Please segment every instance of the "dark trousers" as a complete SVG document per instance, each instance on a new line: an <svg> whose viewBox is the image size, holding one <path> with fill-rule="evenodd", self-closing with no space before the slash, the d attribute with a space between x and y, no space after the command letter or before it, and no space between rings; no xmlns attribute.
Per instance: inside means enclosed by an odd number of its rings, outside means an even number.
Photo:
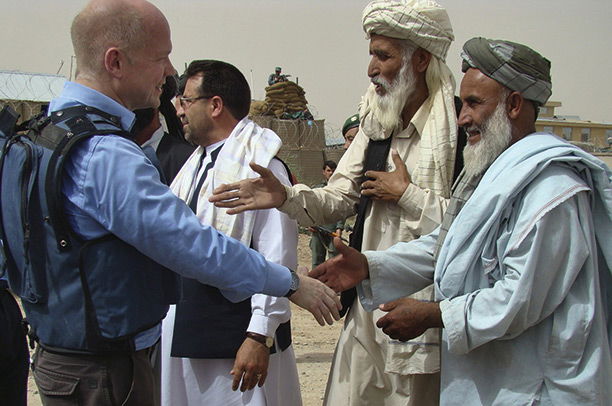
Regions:
<svg viewBox="0 0 612 406"><path fill-rule="evenodd" d="M159 405L160 393L159 381L152 367L150 357L151 348L133 353L123 353L99 355L79 355L50 352L38 346L34 358L33 373L43 404L50 406L85 405L98 406L132 405L155 406Z"/></svg>
<svg viewBox="0 0 612 406"><path fill-rule="evenodd" d="M29 356L24 329L22 325L22 315L17 303L9 291L0 287L0 403L13 406L26 405L27 395L27 380L28 374Z"/></svg>

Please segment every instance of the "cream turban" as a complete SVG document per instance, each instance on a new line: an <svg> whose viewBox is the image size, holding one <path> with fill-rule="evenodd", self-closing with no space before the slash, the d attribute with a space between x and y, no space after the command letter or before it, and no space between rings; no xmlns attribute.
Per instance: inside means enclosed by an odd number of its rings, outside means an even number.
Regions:
<svg viewBox="0 0 612 406"><path fill-rule="evenodd" d="M454 38L451 24L446 10L437 3L431 0L415 0L389 1L375 0L368 4L363 12L363 27L368 36L376 34L399 39L405 39L410 41L444 61L449 47Z"/></svg>

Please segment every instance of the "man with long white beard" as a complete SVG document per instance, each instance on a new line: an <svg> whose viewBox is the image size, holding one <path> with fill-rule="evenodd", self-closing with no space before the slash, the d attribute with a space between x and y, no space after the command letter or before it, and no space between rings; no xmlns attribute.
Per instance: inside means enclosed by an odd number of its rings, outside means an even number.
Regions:
<svg viewBox="0 0 612 406"><path fill-rule="evenodd" d="M364 98L360 113L360 129L325 188L312 189L302 184L284 188L265 168L252 166L262 177L220 187L215 191L218 195L211 200L235 213L253 209L278 207L305 226L330 223L358 213L350 245L358 249L383 250L400 241L409 241L433 230L440 224L448 200L455 167L457 132L453 77L443 60L454 37L446 11L432 0L411 1L373 1L363 11L363 27L370 39L371 61L368 68L371 84ZM330 405L425 405L438 403L439 383L439 331L432 331L405 344L390 339L375 326L375 321L383 314L366 312L355 298L345 294L342 301L345 308L351 306L335 352L324 403ZM430 287L412 296L419 300L433 300L433 291Z"/></svg>
<svg viewBox="0 0 612 406"><path fill-rule="evenodd" d="M511 125L505 113L507 106L506 100L511 92L506 89L502 89L500 93L499 102L493 113L480 126L473 124L465 128L468 135L468 144L463 148L464 164L464 171L467 176L476 176L483 173L486 169L511 143ZM476 136L481 141L475 142Z"/></svg>
<svg viewBox="0 0 612 406"><path fill-rule="evenodd" d="M551 95L550 62L528 47L507 41L473 38L465 44L462 52L464 77L461 84L462 107L458 123L467 129L469 145L464 150L465 169L456 184L441 226L433 232L414 241L399 243L385 251L358 252L335 241L341 254L310 272L338 292L359 283L360 301L368 311L379 307L389 313L376 323L391 337L407 341L431 328L442 328L441 405L608 405L612 395L611 324L612 266L612 172L603 162L551 134L534 132L537 110ZM393 302L433 282L435 289L435 302L422 302L410 299Z"/></svg>

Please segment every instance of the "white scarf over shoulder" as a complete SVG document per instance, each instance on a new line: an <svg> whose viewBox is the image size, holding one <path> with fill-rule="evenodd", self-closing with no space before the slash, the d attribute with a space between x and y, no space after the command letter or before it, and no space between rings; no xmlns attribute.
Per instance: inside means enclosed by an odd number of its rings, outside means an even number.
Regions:
<svg viewBox="0 0 612 406"><path fill-rule="evenodd" d="M249 211L236 215L226 215L227 209L216 207L207 201L213 189L222 184L232 183L247 178L252 178L260 175L250 169L249 163L254 162L261 166L267 167L282 145L282 141L273 131L261 127L246 117L238 123L221 148L214 165L210 170L199 192L196 214L202 223L210 225L219 231L238 240L248 246L250 242L255 220L256 211ZM196 182L193 181L198 176L199 164L204 148L198 147L182 167L171 185L171 189L178 197L187 202L191 199Z"/></svg>
<svg viewBox="0 0 612 406"><path fill-rule="evenodd" d="M419 187L430 189L444 198L450 198L456 152L457 140L457 121L454 100L455 83L448 66L435 57L432 57L426 76L426 80L430 95L420 108L429 108L428 117L421 135L419 153L419 162L411 176L413 182ZM384 140L400 129L385 130L372 113L367 98L364 98L360 111L361 121L360 127L364 134L374 141Z"/></svg>
<svg viewBox="0 0 612 406"><path fill-rule="evenodd" d="M449 47L454 38L452 27L446 9L433 0L373 0L363 10L363 28L367 35L377 34L409 41L431 53L432 57L426 75L426 80L429 92L429 99L424 102L422 107L429 104L431 109L421 137L419 162L415 172L411 174L413 182L421 188L427 188L444 197L449 199L454 166L457 137L456 111L454 101L455 83L452 74L444 61ZM372 140L387 139L396 129L384 129L369 112L369 106L363 105L360 112L362 130Z"/></svg>
<svg viewBox="0 0 612 406"><path fill-rule="evenodd" d="M544 195L545 199L541 201L529 201L526 210L535 212L533 221L523 225L525 229L515 233L524 239L539 218L580 191L590 190L594 230L597 241L601 244L603 259L599 265L602 270L612 271L612 172L602 161L551 134L535 133L524 138L510 147L500 155L485 173L479 185L453 222L443 245L436 265L435 284L438 299L453 298L475 288L467 285L478 278L471 275L480 275L483 269L476 267L479 256L493 258L489 251L498 248L499 225L503 216L513 209L521 192L544 170L554 164L562 164L573 168L589 188L576 188L573 182L562 183L560 176L554 189ZM488 272L496 266L495 260L490 260ZM514 244L522 242L522 238Z"/></svg>

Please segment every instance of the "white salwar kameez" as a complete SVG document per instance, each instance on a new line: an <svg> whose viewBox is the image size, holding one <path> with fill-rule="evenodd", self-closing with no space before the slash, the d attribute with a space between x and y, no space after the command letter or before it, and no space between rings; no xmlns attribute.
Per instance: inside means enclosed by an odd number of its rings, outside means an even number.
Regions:
<svg viewBox="0 0 612 406"><path fill-rule="evenodd" d="M292 346L281 352L278 348L276 353L270 355L267 378L264 385L245 392L231 391L233 377L230 373L235 359L195 359L170 357L176 306L172 306L163 323L162 336L162 405L170 406L187 405L241 405L264 406L301 405L300 389L295 358ZM268 260L296 269L297 265L297 223L275 209L257 211L252 236L252 246ZM291 318L289 299L272 297L258 294L251 297L252 311L251 321L247 330L272 337L277 327ZM268 167L281 182L290 184L285 168L280 161L273 159ZM216 326L202 326L214 330ZM215 144L210 149L214 151Z"/></svg>

